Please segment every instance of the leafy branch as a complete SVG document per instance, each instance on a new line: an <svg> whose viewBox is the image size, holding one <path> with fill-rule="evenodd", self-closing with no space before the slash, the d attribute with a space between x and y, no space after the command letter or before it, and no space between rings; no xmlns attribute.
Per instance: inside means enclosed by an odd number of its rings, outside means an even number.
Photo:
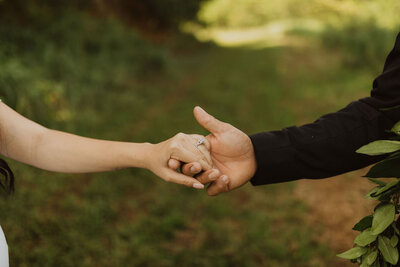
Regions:
<svg viewBox="0 0 400 267"><path fill-rule="evenodd" d="M358 263L362 267L383 267L396 266L399 262L399 251L398 246L400 234L399 228L400 224L399 218L400 210L400 141L388 140L379 140L366 145L357 150L358 153L369 155L381 155L390 154L387 158L373 166L365 176L377 186L365 195L365 199L371 199L379 201L372 214L365 217L356 224L352 229L360 232L354 240L355 247L336 256L350 260L354 263ZM400 121L394 125L391 131L400 137ZM396 178L392 181L388 183L375 178Z"/></svg>

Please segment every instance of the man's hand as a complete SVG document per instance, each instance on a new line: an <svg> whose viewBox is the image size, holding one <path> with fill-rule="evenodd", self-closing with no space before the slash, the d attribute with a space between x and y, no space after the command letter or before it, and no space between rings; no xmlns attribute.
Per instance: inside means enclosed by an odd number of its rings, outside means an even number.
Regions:
<svg viewBox="0 0 400 267"><path fill-rule="evenodd" d="M252 143L249 137L243 132L229 124L219 121L199 107L195 107L194 111L194 115L199 124L211 133L206 137L211 146L211 156L214 168L219 170L223 174L208 187L207 194L214 196L224 192L230 191L243 185L253 177L256 171L256 161ZM197 178L200 182L210 181L207 176L214 170L210 170L199 175ZM189 163L182 167L183 174L192 175L197 174L186 167L190 164L193 166L193 163ZM176 162L169 162L170 167L176 166Z"/></svg>

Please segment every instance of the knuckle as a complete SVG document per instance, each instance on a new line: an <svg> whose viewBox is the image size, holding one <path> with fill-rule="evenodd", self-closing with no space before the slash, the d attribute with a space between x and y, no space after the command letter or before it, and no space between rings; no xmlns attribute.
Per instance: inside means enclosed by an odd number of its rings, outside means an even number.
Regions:
<svg viewBox="0 0 400 267"><path fill-rule="evenodd" d="M209 150L211 146L209 141L205 138L205 145L207 149L208 150Z"/></svg>
<svg viewBox="0 0 400 267"><path fill-rule="evenodd" d="M169 145L169 149L174 150L178 149L179 147L179 143L177 141L173 140L174 141L171 141Z"/></svg>
<svg viewBox="0 0 400 267"><path fill-rule="evenodd" d="M180 140L184 138L185 138L186 135L184 133L180 132L176 134L175 137Z"/></svg>
<svg viewBox="0 0 400 267"><path fill-rule="evenodd" d="M192 134L188 135L193 139L196 140L200 139L202 136L197 134Z"/></svg>
<svg viewBox="0 0 400 267"><path fill-rule="evenodd" d="M211 116L205 119L204 120L204 124L209 125L211 122Z"/></svg>
<svg viewBox="0 0 400 267"><path fill-rule="evenodd" d="M200 165L204 165L204 160L201 154L196 154L198 155L194 155L194 160L200 164Z"/></svg>
<svg viewBox="0 0 400 267"><path fill-rule="evenodd" d="M192 138L196 140L196 141L201 139L205 139L206 138L202 135L196 134L191 136L193 137Z"/></svg>
<svg viewBox="0 0 400 267"><path fill-rule="evenodd" d="M203 160L206 165L209 166L209 162L207 158L203 153L201 156L201 160Z"/></svg>

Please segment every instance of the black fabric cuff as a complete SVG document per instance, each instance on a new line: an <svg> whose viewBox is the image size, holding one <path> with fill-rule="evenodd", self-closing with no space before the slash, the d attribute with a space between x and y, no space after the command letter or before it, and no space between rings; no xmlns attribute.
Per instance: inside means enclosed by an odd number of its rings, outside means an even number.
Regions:
<svg viewBox="0 0 400 267"><path fill-rule="evenodd" d="M288 178L291 176L279 177L283 169L287 175L288 160L294 158L295 150L287 143L287 139L280 134L276 134L275 132L263 132L249 136L252 142L257 162L257 169L255 174L250 181L253 186L285 182L297 179L296 178Z"/></svg>

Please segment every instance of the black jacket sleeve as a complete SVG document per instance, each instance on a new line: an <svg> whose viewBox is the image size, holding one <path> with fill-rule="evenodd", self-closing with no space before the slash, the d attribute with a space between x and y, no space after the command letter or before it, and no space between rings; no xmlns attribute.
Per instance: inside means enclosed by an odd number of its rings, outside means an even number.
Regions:
<svg viewBox="0 0 400 267"><path fill-rule="evenodd" d="M367 166L383 159L383 156L368 156L355 153L358 148L375 140L390 138L394 135L387 132L400 118L400 33L394 47L386 59L383 73L376 78L373 83L373 89L370 96L351 103L346 107L334 113L323 116L313 123L308 124L298 127L291 127L278 131L260 133L250 136L254 147L258 167L255 175L251 180L252 185L258 185L282 182L305 178L316 179L330 177Z"/></svg>

